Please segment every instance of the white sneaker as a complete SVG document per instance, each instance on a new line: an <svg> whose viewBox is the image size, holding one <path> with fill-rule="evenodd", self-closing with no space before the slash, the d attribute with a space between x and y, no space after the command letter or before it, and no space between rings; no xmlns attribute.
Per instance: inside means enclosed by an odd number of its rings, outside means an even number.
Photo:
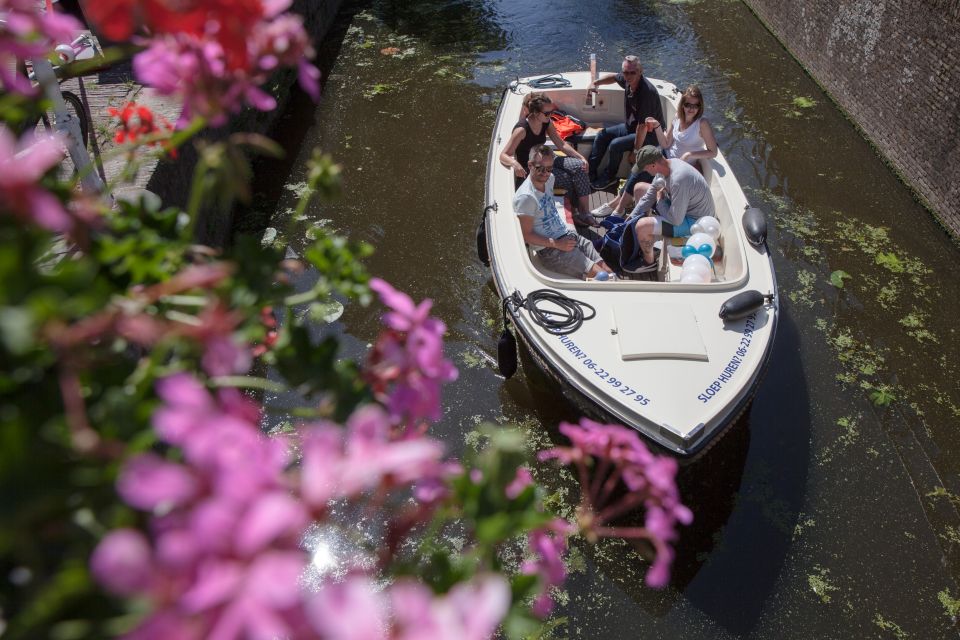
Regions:
<svg viewBox="0 0 960 640"><path fill-rule="evenodd" d="M614 213L614 209L608 203L604 203L590 212L591 214L596 217L604 218Z"/></svg>

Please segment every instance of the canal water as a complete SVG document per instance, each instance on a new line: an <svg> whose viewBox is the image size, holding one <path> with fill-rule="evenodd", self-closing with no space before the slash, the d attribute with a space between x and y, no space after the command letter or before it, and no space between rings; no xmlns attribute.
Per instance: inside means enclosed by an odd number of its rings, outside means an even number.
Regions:
<svg viewBox="0 0 960 640"><path fill-rule="evenodd" d="M752 203L765 211L773 227L770 240L780 287L782 319L768 372L745 418L700 462L682 471L683 496L697 517L679 541L672 585L662 591L647 590L641 581L647 566L627 544L575 545L551 638L956 638L955 616L960 610L960 404L957 270L960 252L851 124L741 2L731 0L654 1L378 0L347 4L324 50L326 82L322 103L288 113L279 132L290 150L290 163L260 187L260 199L274 207L294 250L320 226L375 245L368 269L418 299L428 297L448 327L447 351L461 373L445 394L445 415L434 431L455 454L477 444L477 427L484 422L521 425L533 450L559 441L558 422L579 418L575 408L527 362L509 382L498 376L494 360L500 327L498 303L486 269L476 260L473 233L484 205L483 179L490 134L502 89L514 77L586 68L590 52L597 54L600 70L616 70L625 53L641 56L647 75L679 84L699 83L721 147ZM342 167L343 197L311 206L303 220L285 218L305 177L305 163L315 146L332 155ZM359 354L375 337L379 321L367 308L348 307L340 318L317 331L337 331L350 355ZM576 501L567 482L547 467L536 466L537 475L566 507Z"/></svg>

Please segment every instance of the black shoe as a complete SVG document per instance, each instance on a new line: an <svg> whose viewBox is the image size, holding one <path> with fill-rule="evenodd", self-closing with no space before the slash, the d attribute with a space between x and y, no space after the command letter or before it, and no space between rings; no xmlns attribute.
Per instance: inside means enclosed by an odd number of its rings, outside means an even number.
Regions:
<svg viewBox="0 0 960 640"><path fill-rule="evenodd" d="M591 188L596 191L601 191L605 190L614 185L618 182L618 179L614 177L615 178L599 178L591 182Z"/></svg>

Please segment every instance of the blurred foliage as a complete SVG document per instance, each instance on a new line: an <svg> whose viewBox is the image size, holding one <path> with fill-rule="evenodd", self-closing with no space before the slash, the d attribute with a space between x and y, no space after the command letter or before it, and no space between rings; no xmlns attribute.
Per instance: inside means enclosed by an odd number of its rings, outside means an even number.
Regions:
<svg viewBox="0 0 960 640"><path fill-rule="evenodd" d="M161 208L145 198L139 202L119 201L111 211L104 210L65 254L62 240L3 213L0 219L0 536L0 623L6 622L5 638L109 637L129 627L128 610L99 593L89 577L86 561L97 541L108 529L137 523L138 515L117 501L114 484L121 461L133 453L158 446L150 428L157 379L176 370L200 370L201 345L178 332L165 332L156 341L140 343L114 329L106 319L126 316L187 325L218 304L236 319L234 334L247 341L262 344L268 331L262 320L265 307L279 320L275 346L262 357L289 386L295 388L311 412L320 405L340 420L368 395L354 363L340 360L335 338L314 339L305 324L317 318L297 311L336 297L369 303L368 276L359 260L372 252L371 247L321 233L298 261L285 261L283 251L244 237L225 250L194 245L192 216L176 208ZM248 151L277 154L275 143L258 136L246 136L204 149L191 202L229 202L246 195ZM232 264L228 276L213 284L143 299L144 290L170 281L187 267ZM75 375L84 419L95 432L95 446L89 449L79 440L64 403L64 384ZM330 157L316 155L305 199L316 193L331 195L338 193L338 172ZM316 271L317 279L308 291L294 291L289 275L306 269ZM104 319L104 328L71 342L66 336L92 318ZM4 114L18 119L27 108L5 95L0 103ZM71 186L54 183L53 169L43 182L65 202L72 194Z"/></svg>

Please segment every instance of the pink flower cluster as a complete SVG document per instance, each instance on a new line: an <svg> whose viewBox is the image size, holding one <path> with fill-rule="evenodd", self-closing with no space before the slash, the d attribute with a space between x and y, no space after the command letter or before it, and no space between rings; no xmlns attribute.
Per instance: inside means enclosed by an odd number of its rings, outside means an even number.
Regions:
<svg viewBox="0 0 960 640"><path fill-rule="evenodd" d="M144 595L152 599L153 612L130 637L139 638L178 638L303 637L306 628L299 579L307 560L298 543L311 515L295 496L285 470L290 461L287 441L265 437L258 428L259 408L234 390L224 390L212 397L197 380L184 373L161 380L157 391L164 404L154 415L154 427L162 440L183 450L183 463L170 461L152 453L138 455L127 462L118 478L118 492L129 505L149 512L152 543L140 532L124 528L106 535L91 559L92 572L105 587L121 596Z"/></svg>
<svg viewBox="0 0 960 640"><path fill-rule="evenodd" d="M400 580L386 589L380 589L367 576L350 576L342 583L329 586L318 593L309 606L311 619L324 638L335 640L484 640L491 637L509 608L511 598L509 585L501 575L482 574L455 586L442 596L435 596L428 587L409 579Z"/></svg>
<svg viewBox="0 0 960 640"><path fill-rule="evenodd" d="M417 582L402 580L380 594L373 589L374 577L355 573L341 584L327 584L319 594L306 594L302 581L308 558L302 547L305 529L312 523L332 519L331 502L345 500L371 513L382 509L389 550L395 549L412 527L430 517L447 477L459 467L444 461L441 443L397 428L397 415L422 417L437 410L435 405L406 404L414 390L452 378L456 370L442 358L442 324L428 316L429 302L414 308L408 298L381 282L393 309L386 317L393 364L403 372L389 379L404 399L392 414L379 405L360 406L342 427L328 421L300 427L302 461L294 467L287 439L266 437L259 429L260 407L235 390L226 388L212 395L201 382L185 372L160 380L156 390L162 403L153 416L153 428L162 442L182 452L182 462L151 453L139 454L127 461L118 478L117 491L126 503L149 514L148 534L130 528L113 531L100 542L90 561L97 581L119 596L143 596L152 603L151 613L129 637L141 639L326 638L486 638L491 636L510 605L510 588L501 576L479 576L438 596ZM250 364L246 355L239 364L235 344L210 344L230 331L234 322L221 308L209 312L197 337L207 345L203 365L212 375L244 370ZM385 511L393 496L407 497L411 488L421 501L403 513Z"/></svg>
<svg viewBox="0 0 960 640"><path fill-rule="evenodd" d="M139 80L153 87L161 94L182 96L184 102L182 123L194 115L208 117L214 125L222 124L229 113L237 112L245 103L264 112L276 107L275 98L260 89L271 73L281 67L297 66L300 85L316 100L319 96L319 72L309 61L315 54L299 16L282 13L290 2L241 2L236 10L249 13L242 20L230 15L232 20L243 24L242 38L223 36L230 31L212 19L203 30L191 28L191 23L185 23L182 30L176 29L176 22L146 41L147 48L134 58L134 71ZM215 16L218 21L228 19L218 11Z"/></svg>
<svg viewBox="0 0 960 640"><path fill-rule="evenodd" d="M576 527L557 517L546 526L531 532L528 536L528 544L535 558L525 562L521 568L524 574L539 575L543 588L533 604L533 612L540 617L546 617L552 611L554 603L550 594L550 590L563 584L566 577L566 571L562 556L566 553L568 536L576 532Z"/></svg>
<svg viewBox="0 0 960 640"><path fill-rule="evenodd" d="M0 86L6 91L11 91L31 96L35 92L28 79L16 73L16 60L21 59L28 59L52 53L57 44L70 43L83 27L72 17L64 14L39 11L37 0L0 0Z"/></svg>
<svg viewBox="0 0 960 640"><path fill-rule="evenodd" d="M651 454L636 432L617 425L605 425L583 418L579 425L561 422L560 431L570 439L571 446L554 448L540 453L540 460L554 459L577 468L582 493L578 518L581 529L588 537L622 537L644 539L654 546L656 555L645 579L649 586L659 588L668 584L673 555L672 543L676 538L676 525L692 523L693 513L681 503L675 480L678 465L673 458ZM645 508L645 528L609 526L609 522L641 506ZM618 490L621 484L628 491L621 498Z"/></svg>
<svg viewBox="0 0 960 640"><path fill-rule="evenodd" d="M74 219L55 196L39 185L40 178L64 158L62 145L53 137L34 139L30 133L17 141L6 127L0 127L0 213L7 213L54 232L65 232L74 227Z"/></svg>
<svg viewBox="0 0 960 640"><path fill-rule="evenodd" d="M457 379L457 369L443 355L443 338L446 328L443 322L428 315L433 303L426 299L416 306L406 294L396 290L382 279L372 279L369 286L379 294L383 303L392 310L382 318L388 330L382 332L370 355L365 373L376 397L387 406L393 416L400 420L409 428L416 428L422 420L437 421L440 416L440 390L442 384Z"/></svg>

